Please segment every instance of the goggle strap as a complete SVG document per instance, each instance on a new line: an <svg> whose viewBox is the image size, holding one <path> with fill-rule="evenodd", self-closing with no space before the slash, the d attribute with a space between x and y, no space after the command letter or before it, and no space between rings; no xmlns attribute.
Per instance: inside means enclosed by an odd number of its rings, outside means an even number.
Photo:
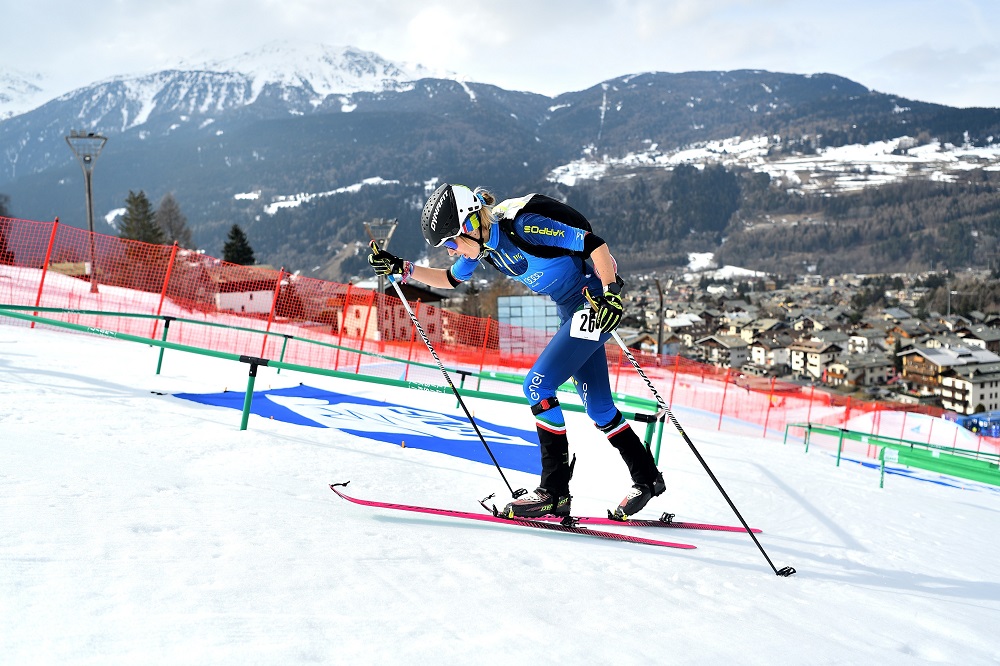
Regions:
<svg viewBox="0 0 1000 666"><path fill-rule="evenodd" d="M477 212L472 212L462 224L462 232L468 234L480 227L480 220Z"/></svg>

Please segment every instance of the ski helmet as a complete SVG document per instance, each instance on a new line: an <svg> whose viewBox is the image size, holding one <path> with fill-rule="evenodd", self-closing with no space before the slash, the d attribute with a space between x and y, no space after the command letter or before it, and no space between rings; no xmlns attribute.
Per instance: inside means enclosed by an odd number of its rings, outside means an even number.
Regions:
<svg viewBox="0 0 1000 666"><path fill-rule="evenodd" d="M445 183L438 187L426 202L421 215L421 229L424 237L428 244L434 247L442 245L446 239L455 237L462 232L462 224L470 214L477 212L482 208L483 203L473 191L462 185L452 185Z"/></svg>

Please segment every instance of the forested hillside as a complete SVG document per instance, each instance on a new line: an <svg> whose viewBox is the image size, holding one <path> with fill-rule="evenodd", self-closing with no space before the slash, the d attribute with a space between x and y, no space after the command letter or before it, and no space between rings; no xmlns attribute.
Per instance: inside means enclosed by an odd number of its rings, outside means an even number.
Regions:
<svg viewBox="0 0 1000 666"><path fill-rule="evenodd" d="M0 187L14 216L86 226L82 174L65 145L64 134L82 123L110 137L94 173L95 229L115 234L104 219L124 204L130 192L144 191L153 202L171 193L191 228L193 244L217 257L234 223L243 229L260 262L338 281L369 272L355 245L365 241L364 222L379 218L399 219L392 249L415 258L428 253L416 224L423 201L437 182L487 186L502 198L538 191L563 199L586 214L635 271L685 266L689 252L716 252L718 261L781 273L935 269L990 265L997 253L1000 109L956 109L877 92L834 74L799 75L753 70L629 75L552 97L445 79L420 79L385 88L319 97L308 84L266 83L255 97L246 94L246 79L232 73L172 70L138 80L118 79L76 91L24 114L0 121ZM859 166L836 152L884 144L873 166ZM138 99L133 93L144 86L156 94ZM222 89L234 91L222 104L215 95Z"/></svg>

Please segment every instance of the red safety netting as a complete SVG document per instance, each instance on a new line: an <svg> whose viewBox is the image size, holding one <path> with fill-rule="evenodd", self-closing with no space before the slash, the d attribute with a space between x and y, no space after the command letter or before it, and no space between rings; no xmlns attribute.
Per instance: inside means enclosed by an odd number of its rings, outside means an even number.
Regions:
<svg viewBox="0 0 1000 666"><path fill-rule="evenodd" d="M115 316L106 312L172 316L167 340L200 348L272 359L313 367L439 384L444 380L395 292L380 294L373 290L294 275L267 267L234 265L197 252L124 240L50 222L0 218L0 304L99 311L106 314L46 313L50 318L159 340L165 333L162 319ZM941 416L944 410L855 400L816 388L745 375L740 372L671 356L656 356L637 351L633 354L665 402L711 415L721 429L726 421L764 436L782 435L787 424L813 422L893 436L882 428L907 433L906 414ZM463 387L470 372L524 375L549 338L544 333L453 312L418 300L409 305L445 366L460 373ZM607 349L612 388L619 393L651 398L652 394L616 344L610 342ZM476 381L475 388L520 394L518 381Z"/></svg>

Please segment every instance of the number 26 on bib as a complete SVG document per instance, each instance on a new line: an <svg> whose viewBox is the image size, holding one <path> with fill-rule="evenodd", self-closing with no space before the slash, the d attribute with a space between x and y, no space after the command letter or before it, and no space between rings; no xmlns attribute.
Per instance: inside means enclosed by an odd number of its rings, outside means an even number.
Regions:
<svg viewBox="0 0 1000 666"><path fill-rule="evenodd" d="M593 341L600 339L601 331L597 321L596 313L589 309L581 309L574 313L573 317L570 323L570 335L575 338Z"/></svg>

